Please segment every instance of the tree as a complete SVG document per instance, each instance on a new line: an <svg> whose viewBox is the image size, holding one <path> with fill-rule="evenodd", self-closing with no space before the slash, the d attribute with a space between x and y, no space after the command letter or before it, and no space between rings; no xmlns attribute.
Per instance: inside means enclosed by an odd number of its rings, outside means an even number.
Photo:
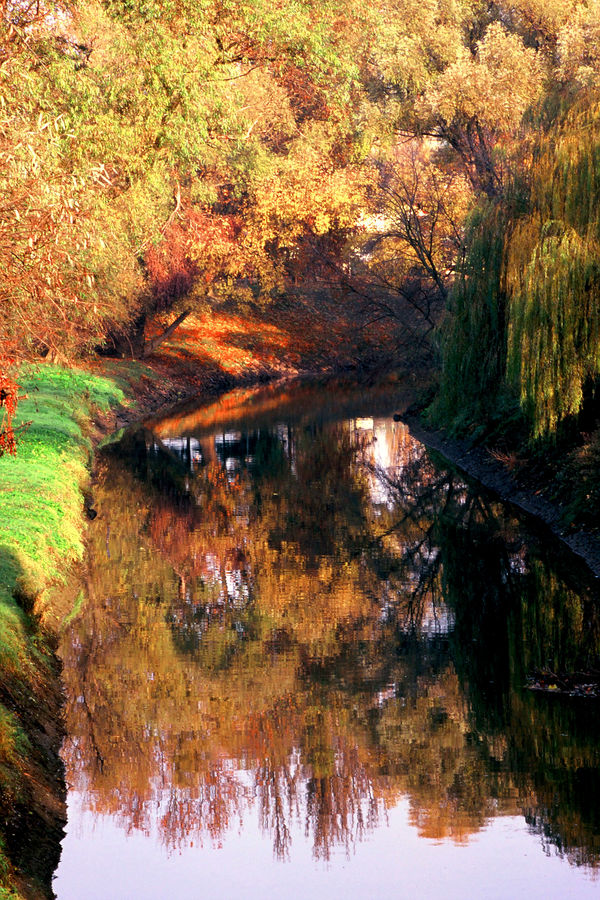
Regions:
<svg viewBox="0 0 600 900"><path fill-rule="evenodd" d="M374 87L395 113L396 127L414 135L429 135L448 144L476 192L492 196L499 192L504 175L500 150L519 128L524 113L541 93L546 62L542 54L526 44L516 28L509 29L510 21L496 5L434 2L416 5L407 1L394 4L394 14L389 21L382 18L371 71Z"/></svg>
<svg viewBox="0 0 600 900"><path fill-rule="evenodd" d="M447 141L457 154L476 192L492 197L500 191L503 179L501 166L496 152L500 139L510 138L517 130L525 112L541 94L543 79L543 65L537 51L526 47L520 37L507 31L502 24L494 22L488 26L483 37L475 46L473 51L466 48L460 50L455 61L447 67L425 95L421 108L423 113L422 129L426 132L431 131Z"/></svg>
<svg viewBox="0 0 600 900"><path fill-rule="evenodd" d="M439 141L405 138L398 141L391 160L375 161L376 179L372 202L375 223L379 225L379 233L375 232L367 242L363 256L374 284L389 292L398 294L426 324L429 331L434 327L439 317L440 306L445 303L453 280L456 264L464 251L463 223L472 200L472 192L468 180L461 172L447 162ZM376 308L378 301L374 296L373 303Z"/></svg>

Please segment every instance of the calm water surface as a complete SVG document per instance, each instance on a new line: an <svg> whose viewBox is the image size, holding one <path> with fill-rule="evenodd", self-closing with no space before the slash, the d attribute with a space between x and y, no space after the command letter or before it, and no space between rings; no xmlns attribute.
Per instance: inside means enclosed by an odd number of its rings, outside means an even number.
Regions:
<svg viewBox="0 0 600 900"><path fill-rule="evenodd" d="M180 409L106 447L101 457L88 569L78 611L62 643L69 734L63 753L70 787L68 828L54 885L59 900L270 897L391 898L600 897L600 702L530 691L527 679L541 669L571 673L600 666L600 610L593 583L548 537L530 531L509 511L428 454L391 415L399 402L378 391L365 395L303 387L292 392L237 392L208 407Z"/></svg>

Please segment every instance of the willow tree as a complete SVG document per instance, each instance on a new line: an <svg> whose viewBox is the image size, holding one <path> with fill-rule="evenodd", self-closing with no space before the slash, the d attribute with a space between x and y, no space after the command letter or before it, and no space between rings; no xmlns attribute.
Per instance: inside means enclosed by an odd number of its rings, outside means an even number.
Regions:
<svg viewBox="0 0 600 900"><path fill-rule="evenodd" d="M467 251L451 293L446 314L440 329L440 348L442 364L441 384L432 409L434 417L460 430L475 427L490 421L500 407L506 360L506 301L504 263L506 230L509 226L509 212L498 202L484 201L471 214L465 239Z"/></svg>
<svg viewBox="0 0 600 900"><path fill-rule="evenodd" d="M449 316L442 332L443 354L442 385L436 408L440 418L485 426L494 416L494 407L507 397L522 409L531 439L554 435L561 422L576 415L582 407L585 386L600 376L600 106L597 97L582 91L568 113L561 115L537 140L527 178L516 179L504 197L478 209L468 241L466 263L454 291Z"/></svg>
<svg viewBox="0 0 600 900"><path fill-rule="evenodd" d="M555 432L559 422L581 410L585 382L600 375L600 118L600 104L595 100L576 105L559 126L544 139L533 168L533 181L528 213L517 225L507 248L506 271L510 298L507 339L508 357L507 378L518 387L522 405L530 421L534 437Z"/></svg>

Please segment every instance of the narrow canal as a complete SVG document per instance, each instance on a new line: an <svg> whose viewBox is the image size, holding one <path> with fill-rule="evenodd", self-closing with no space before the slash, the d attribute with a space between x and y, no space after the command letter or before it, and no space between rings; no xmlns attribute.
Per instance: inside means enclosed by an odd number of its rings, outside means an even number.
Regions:
<svg viewBox="0 0 600 900"><path fill-rule="evenodd" d="M530 898L597 897L600 892L600 701L567 693L546 680L540 691L540 672L575 673L600 669L600 608L593 579L544 532L529 529L515 514L428 453L393 416L397 402L381 393L359 394L303 387L290 392L237 392L208 407L178 409L165 419L131 430L100 453L89 558L80 603L62 644L68 736L63 751L69 790L67 831L54 884L58 900L195 900L199 898ZM568 683L579 694L586 694L585 677Z"/></svg>

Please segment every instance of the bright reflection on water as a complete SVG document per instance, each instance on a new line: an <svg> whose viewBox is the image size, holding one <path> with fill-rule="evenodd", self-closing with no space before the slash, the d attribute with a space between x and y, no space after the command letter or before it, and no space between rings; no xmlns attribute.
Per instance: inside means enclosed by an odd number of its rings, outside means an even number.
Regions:
<svg viewBox="0 0 600 900"><path fill-rule="evenodd" d="M268 390L226 396L213 406L183 411L128 434L102 453L84 601L63 642L69 737L63 750L70 790L68 831L55 884L59 899L303 896L352 897L552 897L597 895L600 845L600 743L596 702L527 691L527 676L541 668L573 672L599 666L600 633L597 598L575 565L542 539L526 532L512 514L431 459L401 424L384 415L395 408L382 394L360 397L303 388L288 396Z"/></svg>

